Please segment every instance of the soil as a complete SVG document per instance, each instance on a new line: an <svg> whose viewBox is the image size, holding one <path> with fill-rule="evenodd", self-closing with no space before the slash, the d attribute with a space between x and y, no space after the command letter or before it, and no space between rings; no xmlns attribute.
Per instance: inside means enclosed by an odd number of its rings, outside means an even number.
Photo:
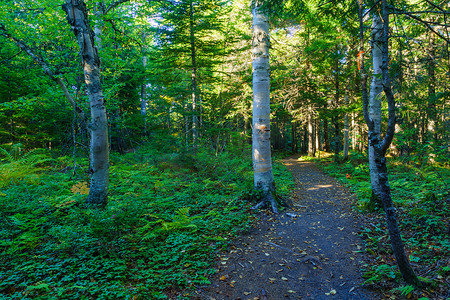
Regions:
<svg viewBox="0 0 450 300"><path fill-rule="evenodd" d="M298 161L298 155L283 161L293 175L296 182L296 188L292 196L292 207L276 215L268 211L261 211L262 216L253 229L236 239L228 252L221 255L217 267L219 271L214 277L212 284L199 293L198 299L212 300L233 299L269 300L286 299L382 299L382 296L362 287L363 243L357 233L360 229L361 223L351 209L351 204L355 199L350 192L344 188L334 179L316 168L312 162Z"/></svg>

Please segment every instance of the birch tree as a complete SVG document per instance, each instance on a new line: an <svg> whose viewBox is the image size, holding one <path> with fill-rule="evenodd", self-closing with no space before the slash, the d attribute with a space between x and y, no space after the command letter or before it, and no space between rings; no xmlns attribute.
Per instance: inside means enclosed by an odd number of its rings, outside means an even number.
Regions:
<svg viewBox="0 0 450 300"><path fill-rule="evenodd" d="M90 148L90 170L91 178L89 194L87 199L87 203L92 205L105 206L107 202L109 175L109 159L108 128L105 101L102 91L100 77L100 59L94 41L95 36L93 31L89 24L87 8L83 0L66 0L62 7L67 16L67 20L77 40L82 58L82 62L85 82L87 87L91 112L91 122L89 125L91 135Z"/></svg>
<svg viewBox="0 0 450 300"><path fill-rule="evenodd" d="M376 134L378 139L380 139L381 125L381 104L383 87L382 84L382 72L381 68L382 64L382 35L383 25L379 9L378 9L372 13L373 18L371 38L373 69L373 74L370 87L369 102L369 116L373 123L373 133ZM369 142L369 166L371 182L372 194L370 206L375 207L380 203L381 196L381 192L379 183L375 158L375 150L373 145Z"/></svg>
<svg viewBox="0 0 450 300"><path fill-rule="evenodd" d="M263 192L263 201L257 207L269 202L274 212L278 212L277 204L272 194L275 190L271 158L270 129L270 75L269 52L270 43L268 11L263 7L264 1L260 0L255 0L252 7L253 21L252 54L253 86L253 118L252 149L254 176L254 188Z"/></svg>
<svg viewBox="0 0 450 300"><path fill-rule="evenodd" d="M382 0L382 20L380 36L381 63L380 67L381 71L382 87L388 103L388 126L385 136L381 140L380 133L376 131L376 121L370 113L368 106L370 105L366 86L367 75L365 73L363 60L360 61L361 67L361 82L363 97L363 108L364 118L368 126L369 132L369 144L374 150L374 160L376 168L376 174L378 181L380 190L380 194L386 216L386 221L390 237L392 249L398 266L403 278L407 284L416 285L421 284L417 276L412 268L406 255L399 228L397 222L396 210L392 199L387 170L386 152L392 142L395 132L396 117L395 110L395 101L391 86L391 80L389 74L389 15L387 7L386 0ZM362 1L360 0L359 18L360 20L360 35L361 51L363 51L363 34Z"/></svg>

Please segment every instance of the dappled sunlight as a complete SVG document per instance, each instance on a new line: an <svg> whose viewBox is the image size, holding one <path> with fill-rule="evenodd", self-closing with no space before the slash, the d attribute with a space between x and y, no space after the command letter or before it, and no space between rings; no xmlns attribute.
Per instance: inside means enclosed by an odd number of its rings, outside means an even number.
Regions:
<svg viewBox="0 0 450 300"><path fill-rule="evenodd" d="M325 185L316 185L305 190L311 191L316 190L317 190L325 188L330 188L334 186L335 185L329 184Z"/></svg>

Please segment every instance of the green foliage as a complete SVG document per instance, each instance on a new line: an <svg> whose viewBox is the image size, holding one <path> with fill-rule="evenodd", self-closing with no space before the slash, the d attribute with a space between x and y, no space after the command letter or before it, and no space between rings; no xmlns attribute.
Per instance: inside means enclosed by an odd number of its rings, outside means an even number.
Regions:
<svg viewBox="0 0 450 300"><path fill-rule="evenodd" d="M21 144L16 144L12 146L10 152L0 147L0 157L4 163L0 164L0 189L12 183L17 183L24 180L27 183L32 183L37 181L39 177L38 173L46 168L45 167L51 159L45 151L41 150L35 150L27 152L24 152Z"/></svg>
<svg viewBox="0 0 450 300"><path fill-rule="evenodd" d="M144 146L136 153L112 157L110 199L104 211L84 207L84 195L77 193L73 186L82 187L87 178L83 172L60 172L73 163L70 158L59 158L46 162L38 150L21 155L16 160L10 151L2 155L9 160L2 164L2 168L13 168L12 162L30 160L34 155L35 169L28 169L27 174L31 176L31 172L39 172L39 181L9 180L0 190L0 294L11 299L48 299L52 298L77 299L99 298L108 299L163 299L179 290L192 289L209 284L208 277L216 272L212 265L217 251L227 246L232 238L247 229L253 218L249 203L240 197L252 184L252 175L249 151L217 154L200 151L196 154L166 152L172 145L163 142L164 150ZM288 174L285 168L275 164L276 177L287 178ZM77 160L78 169L88 169L87 160ZM288 190L281 179L278 187L281 191Z"/></svg>
<svg viewBox="0 0 450 300"><path fill-rule="evenodd" d="M365 284L371 284L386 280L393 280L397 279L401 277L400 273L395 271L395 266L384 264L383 264L375 266L371 266L370 270L365 272L363 276L365 278L367 278L364 283Z"/></svg>

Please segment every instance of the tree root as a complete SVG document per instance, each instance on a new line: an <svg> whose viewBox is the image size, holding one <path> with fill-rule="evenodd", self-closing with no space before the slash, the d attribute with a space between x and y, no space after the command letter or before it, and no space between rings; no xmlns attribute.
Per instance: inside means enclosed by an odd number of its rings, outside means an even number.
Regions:
<svg viewBox="0 0 450 300"><path fill-rule="evenodd" d="M273 192L269 191L263 196L263 200L251 208L254 209L256 209L255 210L260 208L267 207L267 205L270 205L271 208L273 213L277 214L279 213L278 208L278 204L280 204L282 206L288 207L289 205L285 202L287 201L278 201L275 199L279 197L274 196Z"/></svg>

